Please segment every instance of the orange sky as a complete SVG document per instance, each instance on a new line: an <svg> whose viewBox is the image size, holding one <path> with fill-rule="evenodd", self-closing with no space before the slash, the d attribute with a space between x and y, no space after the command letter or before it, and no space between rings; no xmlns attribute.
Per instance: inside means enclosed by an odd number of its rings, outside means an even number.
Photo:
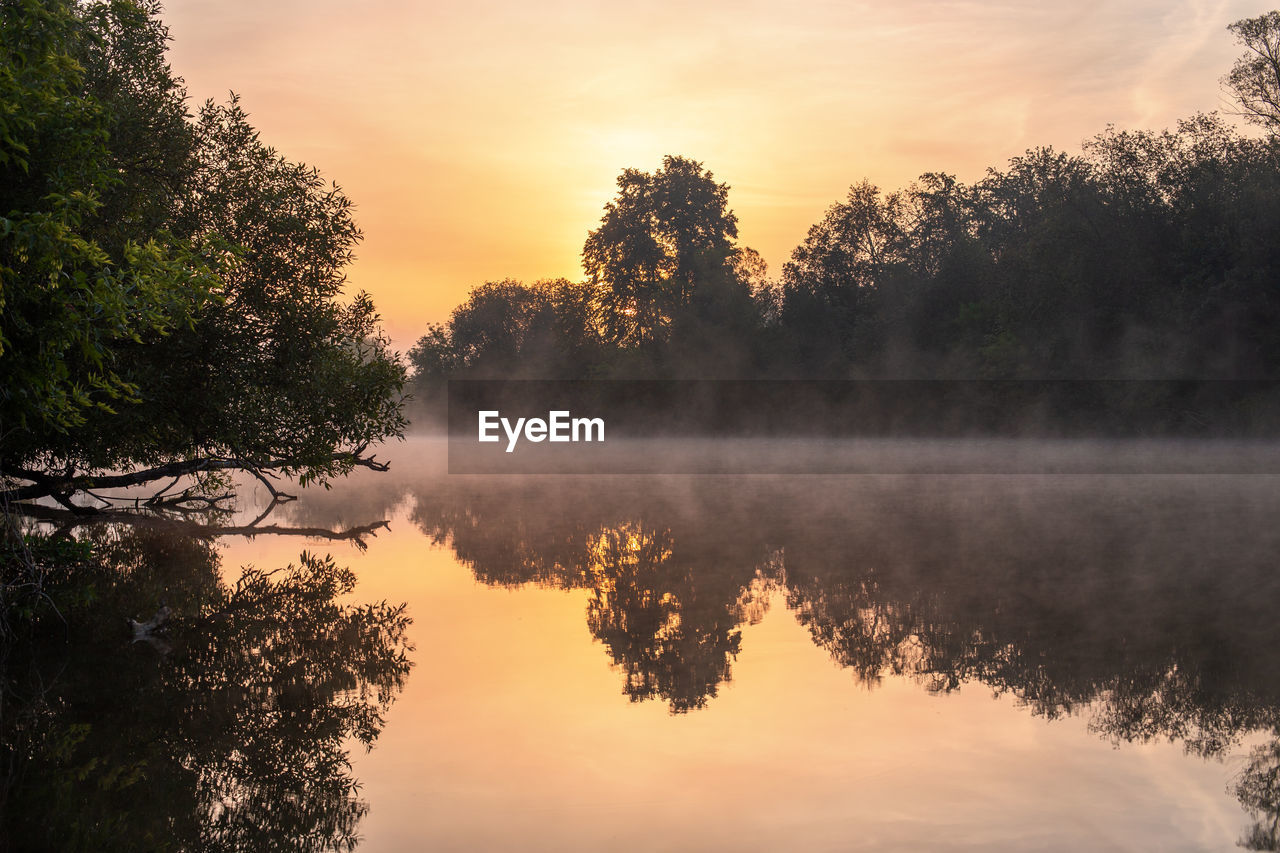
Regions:
<svg viewBox="0 0 1280 853"><path fill-rule="evenodd" d="M163 14L173 37L171 63L197 101L237 91L264 139L290 157L317 166L351 195L365 236L351 283L372 293L399 348L407 349L430 321L442 321L473 285L492 278L581 277L578 254L623 168L657 169L664 153L694 157L730 186L742 242L759 250L775 273L825 209L863 177L889 189L903 185L923 171L947 171L969 180L1031 146L1049 144L1071 151L1110 122L1122 127L1161 128L1197 111L1230 108L1218 82L1239 52L1225 26L1267 8L1241 2L923 2L760 2L648 3L487 0L366 0L173 0Z"/></svg>

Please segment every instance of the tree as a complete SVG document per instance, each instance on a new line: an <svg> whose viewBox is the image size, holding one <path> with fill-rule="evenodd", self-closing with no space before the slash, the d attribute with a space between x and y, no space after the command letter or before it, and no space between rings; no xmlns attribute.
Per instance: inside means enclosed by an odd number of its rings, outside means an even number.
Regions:
<svg viewBox="0 0 1280 853"><path fill-rule="evenodd" d="M8 500L51 495L65 501L79 489L131 485L159 478L240 469L323 481L360 465L379 467L366 450L403 430L400 395L405 372L380 330L378 316L366 294L344 302L345 268L360 237L346 196L311 167L289 161L261 141L235 97L223 105L206 103L194 120L187 115L185 91L164 60L167 31L157 18L157 4L101 3L56 6L56 15L35 2L23 6L23 25L52 31L41 48L14 37L4 86L26 98L7 112L34 143L9 144L9 170L25 174L30 185L12 222L34 222L62 241L5 243L3 325L6 390L0 472L26 482L3 493ZM74 151L47 152L38 139L66 139L68 122L84 137ZM51 70L30 80L33 61ZM39 97L61 110L37 110ZM38 163L25 150L40 151Z"/></svg>
<svg viewBox="0 0 1280 853"><path fill-rule="evenodd" d="M527 286L520 282L508 279L500 282L488 282L473 289L466 302L453 311L449 324L449 338L459 366L485 374L507 375L528 358L530 348L536 347L536 339L549 330L554 321L549 287Z"/></svg>
<svg viewBox="0 0 1280 853"><path fill-rule="evenodd" d="M1224 81L1240 103L1242 115L1251 121L1273 131L1280 130L1280 11L1273 10L1261 16L1238 20L1227 28L1248 51L1238 59Z"/></svg>
<svg viewBox="0 0 1280 853"><path fill-rule="evenodd" d="M901 234L901 196L897 193L882 195L878 188L865 181L851 187L846 201L831 206L821 222L811 227L804 242L794 250L790 261L783 266L781 314L780 320L794 342L796 359L804 368L831 371L852 360L857 352L865 352L864 337L883 275L893 261Z"/></svg>
<svg viewBox="0 0 1280 853"><path fill-rule="evenodd" d="M738 231L736 216L727 209L727 184L718 184L699 162L676 156L665 156L662 168L653 173L627 168L617 180L618 196L607 205L600 226L589 234L583 249L584 270L598 293L602 322L608 338L622 347L651 347L663 341L676 310L689 304L701 282L732 267Z"/></svg>
<svg viewBox="0 0 1280 853"><path fill-rule="evenodd" d="M111 118L92 95L81 58L95 39L71 3L24 0L0 6L0 185L5 186L0 231L0 433L7 440L22 432L26 438L83 424L91 411L105 412L137 399L138 387L125 374L118 348L125 342L166 333L188 322L217 286L215 261L161 228L106 235L105 222L127 222L137 211L121 191L130 178L121 174L110 149ZM115 200L108 211L104 197Z"/></svg>
<svg viewBox="0 0 1280 853"><path fill-rule="evenodd" d="M458 371L473 377L508 377L514 375L541 378L573 378L593 361L599 343L588 286L563 279L543 280L528 284L510 279L482 284L472 289L466 302L455 308L447 324L432 324L409 353L416 387L441 380Z"/></svg>

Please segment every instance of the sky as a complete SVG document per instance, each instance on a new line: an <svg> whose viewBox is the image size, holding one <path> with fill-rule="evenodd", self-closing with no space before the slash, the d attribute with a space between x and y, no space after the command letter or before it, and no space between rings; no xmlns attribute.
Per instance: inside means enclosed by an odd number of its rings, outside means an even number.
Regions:
<svg viewBox="0 0 1280 853"><path fill-rule="evenodd" d="M288 157L317 167L352 198L364 238L349 273L351 288L369 291L396 346L405 351L431 322L444 322L472 287L490 279L581 278L580 252L624 168L658 169L665 154L693 157L730 187L729 204L739 218L740 242L760 252L774 275L826 209L864 178L888 190L902 187L923 172L947 172L969 182L1031 147L1049 145L1071 152L1108 125L1159 130L1199 111L1232 109L1220 81L1241 51L1225 26L1270 8L1241 2L1002 2L899 0L895 3L729 0L635 3L576 0L365 0L172 0L161 14L173 37L169 60L195 102L237 93L264 140Z"/></svg>

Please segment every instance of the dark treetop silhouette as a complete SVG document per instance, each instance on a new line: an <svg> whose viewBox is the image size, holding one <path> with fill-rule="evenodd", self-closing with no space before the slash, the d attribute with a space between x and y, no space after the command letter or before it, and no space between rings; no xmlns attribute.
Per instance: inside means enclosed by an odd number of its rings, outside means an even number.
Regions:
<svg viewBox="0 0 1280 853"><path fill-rule="evenodd" d="M728 188L692 159L669 156L655 173L626 168L598 226L584 241L584 283L489 283L479 286L445 325L431 327L410 354L419 398L440 400L442 378L607 378L1280 379L1280 240L1280 147L1275 113L1280 12L1230 26L1247 51L1226 80L1245 111L1265 127L1264 136L1248 136L1213 114L1192 116L1167 132L1104 130L1075 155L1045 147L1031 149L972 183L931 171L904 189L888 192L862 181L816 223L773 281L754 252L737 244L736 218L728 206ZM1280 401L1273 395L1231 401L1237 411L1255 411L1275 423ZM1181 413L1186 407L1172 397L1144 402Z"/></svg>

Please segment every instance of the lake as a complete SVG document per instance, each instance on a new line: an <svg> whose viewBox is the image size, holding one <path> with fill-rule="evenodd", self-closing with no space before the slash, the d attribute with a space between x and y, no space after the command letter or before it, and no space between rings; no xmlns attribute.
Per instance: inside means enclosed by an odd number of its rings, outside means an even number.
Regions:
<svg viewBox="0 0 1280 853"><path fill-rule="evenodd" d="M359 851L510 849L533 850L1199 850L1275 849L1280 802L1280 524L1280 478L1272 474L1216 474L1224 449L1176 444L1179 474L1138 473L984 474L540 476L448 475L443 440L415 437L379 452L393 461L389 473L361 471L327 491L310 488L257 523L276 532L216 538L220 577L233 585L243 565L272 568L298 562L302 550L330 554L359 580L342 601L406 603L407 666L390 678L351 674L335 695L365 696L376 681L382 717L372 737L341 730L355 788L337 795L362 804L315 838L359 837ZM242 482L235 524L249 524L267 503L265 488ZM988 442L969 454L1036 456L1036 445ZM355 540L288 535L283 528L366 531ZM208 820L235 813L235 790L202 813ZM162 668L173 654L161 649L137 665ZM305 821L287 825L295 840L308 832Z"/></svg>

